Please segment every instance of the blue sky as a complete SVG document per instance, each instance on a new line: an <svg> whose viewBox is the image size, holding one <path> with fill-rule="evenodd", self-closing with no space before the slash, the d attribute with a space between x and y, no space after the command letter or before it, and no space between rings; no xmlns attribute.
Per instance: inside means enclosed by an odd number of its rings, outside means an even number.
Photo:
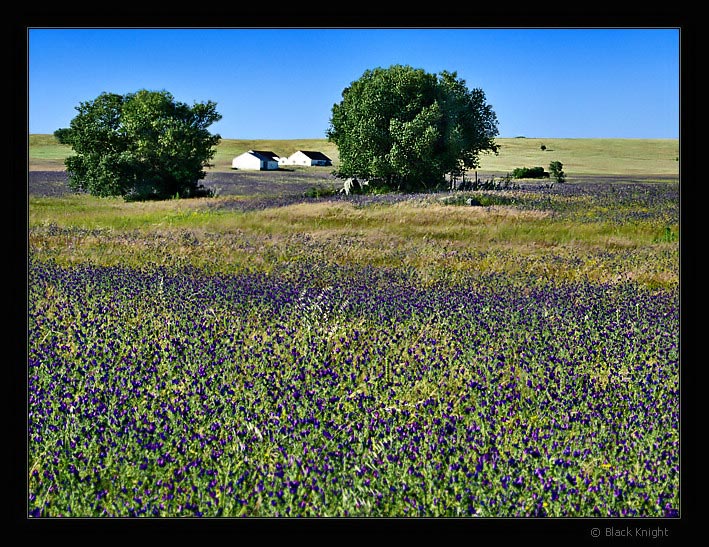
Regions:
<svg viewBox="0 0 709 547"><path fill-rule="evenodd" d="M51 133L70 124L79 103L95 99L101 92L131 93L141 89L170 91L177 100L189 104L213 100L223 118L209 129L227 139L282 139L325 138L333 105L341 100L341 92L368 69L402 63L431 72L454 71L472 88L481 88L499 120L499 137L594 138L679 138L680 31L676 28L472 28L468 29L298 28L127 28L28 28L28 124L30 133Z"/></svg>

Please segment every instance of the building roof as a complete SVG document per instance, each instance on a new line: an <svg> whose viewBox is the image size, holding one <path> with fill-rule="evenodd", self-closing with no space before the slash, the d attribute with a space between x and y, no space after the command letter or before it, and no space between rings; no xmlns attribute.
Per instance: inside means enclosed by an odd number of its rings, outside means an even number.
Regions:
<svg viewBox="0 0 709 547"><path fill-rule="evenodd" d="M276 161L277 163L279 156L271 151L265 151L249 150L249 153L259 156L261 160Z"/></svg>
<svg viewBox="0 0 709 547"><path fill-rule="evenodd" d="M319 160L331 161L330 158L325 155L321 152L317 151L310 151L300 150L298 151L312 159Z"/></svg>

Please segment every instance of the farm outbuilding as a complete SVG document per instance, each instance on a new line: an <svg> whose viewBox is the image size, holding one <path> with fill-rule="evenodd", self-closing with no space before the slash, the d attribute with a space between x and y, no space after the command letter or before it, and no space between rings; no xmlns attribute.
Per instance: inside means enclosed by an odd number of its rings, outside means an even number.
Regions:
<svg viewBox="0 0 709 547"><path fill-rule="evenodd" d="M274 153L270 151L260 151L250 150L232 159L232 169L255 170L276 170L279 166L279 157Z"/></svg>
<svg viewBox="0 0 709 547"><path fill-rule="evenodd" d="M321 166L332 165L331 159L321 152L317 151L308 151L298 150L288 157L287 164L292 165Z"/></svg>

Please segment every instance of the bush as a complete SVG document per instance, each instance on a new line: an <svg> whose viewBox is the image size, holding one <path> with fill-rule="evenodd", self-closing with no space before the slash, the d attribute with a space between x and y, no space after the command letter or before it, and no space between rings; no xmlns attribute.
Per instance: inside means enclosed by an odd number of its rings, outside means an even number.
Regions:
<svg viewBox="0 0 709 547"><path fill-rule="evenodd" d="M530 168L523 167L519 168L515 168L512 173L512 177L516 179L527 178L549 178L550 174L545 171L543 167L536 167Z"/></svg>
<svg viewBox="0 0 709 547"><path fill-rule="evenodd" d="M550 163L549 168L550 172L554 175L556 182L560 183L564 183L566 179L565 178L565 174L563 171L563 164L558 161L554 161Z"/></svg>

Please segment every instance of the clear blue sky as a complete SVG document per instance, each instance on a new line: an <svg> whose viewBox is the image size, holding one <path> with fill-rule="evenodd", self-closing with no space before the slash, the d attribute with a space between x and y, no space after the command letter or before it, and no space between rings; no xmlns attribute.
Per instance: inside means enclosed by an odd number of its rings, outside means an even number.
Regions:
<svg viewBox="0 0 709 547"><path fill-rule="evenodd" d="M481 88L498 116L500 137L593 138L679 138L680 29L674 28L532 28L480 29L194 28L66 28L29 28L28 71L29 133L51 133L70 124L79 103L95 99L101 92L132 93L140 89L167 90L184 103L214 101L223 119L209 128L226 139L280 139L325 138L333 104L340 101L343 89L369 69L403 63L435 73L445 70L456 71L469 88Z"/></svg>

